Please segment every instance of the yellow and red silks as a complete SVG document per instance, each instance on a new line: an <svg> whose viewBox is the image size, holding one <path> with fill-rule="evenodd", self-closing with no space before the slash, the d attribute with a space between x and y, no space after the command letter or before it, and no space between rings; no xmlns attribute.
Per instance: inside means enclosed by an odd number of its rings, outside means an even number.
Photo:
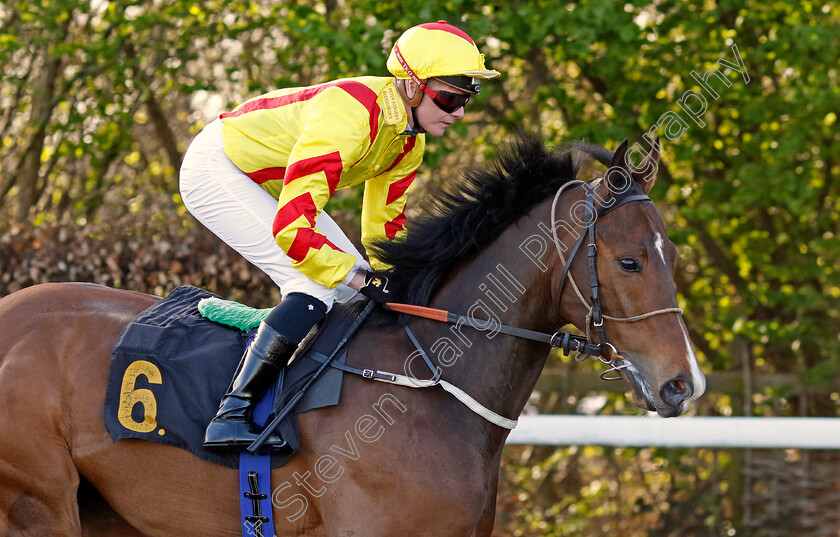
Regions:
<svg viewBox="0 0 840 537"><path fill-rule="evenodd" d="M221 114L225 152L234 164L279 201L273 225L275 241L293 261L293 266L315 281L332 289L343 280L356 263L356 258L332 244L316 227L317 218L334 191L365 183L362 213L362 242L367 249L373 241L387 237L391 240L404 234L405 210L408 189L422 160L425 141L423 134L413 137L402 135L407 123L405 109L390 77L360 77L331 82L310 87L280 89L247 101L229 113ZM371 265L376 269L387 268L371 256Z"/></svg>

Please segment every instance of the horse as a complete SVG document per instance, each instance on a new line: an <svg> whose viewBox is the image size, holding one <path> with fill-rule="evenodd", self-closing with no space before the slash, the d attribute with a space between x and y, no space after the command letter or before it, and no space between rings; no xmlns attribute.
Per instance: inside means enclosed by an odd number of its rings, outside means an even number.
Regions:
<svg viewBox="0 0 840 537"><path fill-rule="evenodd" d="M508 335L497 329L501 324L548 334L570 323L616 355L600 357L630 386L636 405L665 417L681 415L706 387L675 297L676 247L668 240L662 219L647 195L654 184L659 157L658 140L638 166L628 164L626 139L615 152L583 142L551 150L536 136L522 136L502 151L492 167L465 171L457 182L431 196L404 241L379 245L383 260L395 266L390 276L404 282L405 302L468 315L478 327L401 315L379 309L366 320L348 346L347 365L424 376L403 326L409 326L441 377L497 416L513 421L522 411L552 348L548 343ZM80 479L93 485L118 515L145 536L235 536L241 533L236 470L209 463L177 447L130 439L112 442L102 418L111 350L124 325L158 299L153 296L86 283L47 283L20 290L0 300L0 535L80 536L82 531L77 502ZM487 420L437 385L418 390L346 374L339 405L299 415L301 450L287 464L272 470L272 506L277 535L334 536L350 535L489 536L493 528L500 460L509 429ZM586 181L576 179L584 160L594 159L610 167L603 177Z"/></svg>

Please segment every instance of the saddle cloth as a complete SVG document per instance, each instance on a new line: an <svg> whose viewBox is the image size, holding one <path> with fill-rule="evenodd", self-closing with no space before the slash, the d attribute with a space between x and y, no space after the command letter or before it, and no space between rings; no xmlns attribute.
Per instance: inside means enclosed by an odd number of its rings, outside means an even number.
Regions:
<svg viewBox="0 0 840 537"><path fill-rule="evenodd" d="M221 399L228 389L248 340L255 330L245 332L209 321L199 313L197 305L201 299L218 296L205 290L190 286L175 288L169 295L135 317L121 332L113 351L104 411L105 425L112 439L134 438L181 447L203 459L232 468L239 466L239 453L208 450L203 447L204 429L216 413ZM358 315L359 307L336 305L330 312L320 330L303 342L296 358L278 379L274 389L274 412L268 417L268 422L310 377L322 363L308 356L311 352L330 355ZM279 425L278 430L291 449L272 456L272 468L284 464L300 447L296 413L338 404L343 372L329 367L309 389L296 407ZM346 353L342 350L334 360L342 363Z"/></svg>

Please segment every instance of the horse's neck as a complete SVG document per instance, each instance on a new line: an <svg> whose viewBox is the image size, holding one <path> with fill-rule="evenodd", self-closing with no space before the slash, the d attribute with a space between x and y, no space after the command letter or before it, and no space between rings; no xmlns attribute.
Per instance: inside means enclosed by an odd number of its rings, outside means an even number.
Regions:
<svg viewBox="0 0 840 537"><path fill-rule="evenodd" d="M537 263L526 255L519 246L534 233L539 233L538 220L526 218L503 232L497 240L468 263L457 269L433 299L432 306L481 320L490 320L487 330L479 330L466 326L439 325L426 329L441 350L451 342L462 353L459 357L454 351L448 356L458 356L450 365L441 364L442 378L454 384L497 413L516 420L526 403L544 365L549 349L547 345L495 332L498 323L539 331L557 329L559 319L552 319L551 297L547 275ZM547 220L548 211L533 211Z"/></svg>

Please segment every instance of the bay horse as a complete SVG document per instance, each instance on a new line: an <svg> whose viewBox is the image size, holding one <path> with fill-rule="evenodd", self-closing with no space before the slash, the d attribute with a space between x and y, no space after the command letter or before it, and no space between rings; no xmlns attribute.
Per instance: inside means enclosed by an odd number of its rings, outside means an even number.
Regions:
<svg viewBox="0 0 840 537"><path fill-rule="evenodd" d="M466 172L456 185L431 197L426 212L410 226L407 241L382 246L380 253L404 282L408 302L466 314L487 323L483 330L379 311L368 319L349 345L346 363L355 367L420 374L406 359L415 349L399 325L409 324L445 379L500 416L514 421L523 409L549 354L550 345L502 334L493 328L499 323L549 334L569 322L587 334L596 333L617 350L618 374L630 384L637 405L666 417L681 415L706 386L675 299L676 248L666 237L663 221L647 196L654 182L659 156L658 142L637 168L626 164L627 141L616 152L582 143L560 150L547 150L540 139L524 135L502 153L493 168ZM136 315L158 300L153 296L89 284L39 284L0 299L0 535L79 536L82 532L76 496L81 477L91 483L126 522L146 536L237 536L241 532L236 471L197 458L183 449L137 440L112 441L102 421L110 355L119 331ZM411 389L346 374L340 405L299 415L302 450L285 465L272 471L274 524L278 535L335 536L490 536L493 527L500 458L509 430L484 419L441 388ZM576 181L583 155L610 166L604 177L586 182ZM586 291L603 305L603 316L593 318L592 299L579 295L578 281ZM580 256L569 255L579 236L583 244Z"/></svg>

